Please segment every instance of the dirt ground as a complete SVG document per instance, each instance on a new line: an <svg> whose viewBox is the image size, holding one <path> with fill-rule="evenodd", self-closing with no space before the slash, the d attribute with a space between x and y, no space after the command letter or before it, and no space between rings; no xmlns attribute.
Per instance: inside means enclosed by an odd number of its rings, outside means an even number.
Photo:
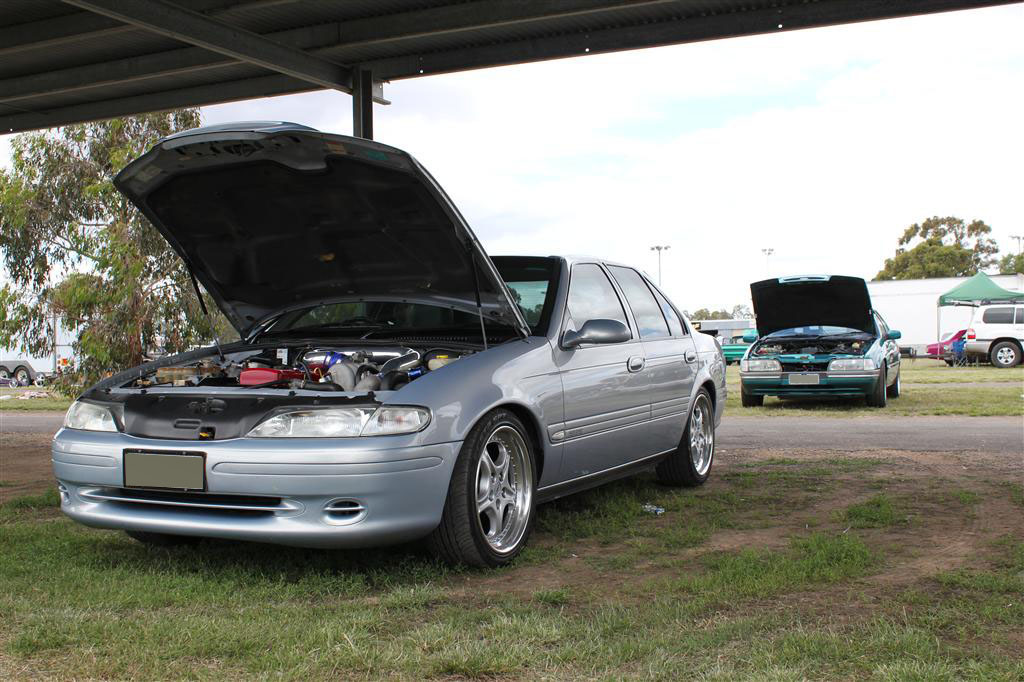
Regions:
<svg viewBox="0 0 1024 682"><path fill-rule="evenodd" d="M40 493L53 486L54 482L50 458L51 434L4 432L0 438L0 503L16 497Z"/></svg>

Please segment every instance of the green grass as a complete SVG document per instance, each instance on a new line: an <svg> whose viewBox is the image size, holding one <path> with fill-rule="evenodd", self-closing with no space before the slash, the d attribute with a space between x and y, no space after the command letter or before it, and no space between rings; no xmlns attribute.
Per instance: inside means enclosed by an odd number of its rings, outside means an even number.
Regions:
<svg viewBox="0 0 1024 682"><path fill-rule="evenodd" d="M87 529L48 513L56 495L15 499L0 508L0 674L10 677L193 679L541 679L997 679L1019 679L1024 668L1007 637L1024 626L1019 594L1024 566L1024 546L1014 537L984 549L966 569L942 572L908 592L878 592L870 581L901 557L901 545L870 527L846 530L846 522L815 511L837 489L864 491L880 476L878 460L776 458L723 471L702 488L681 490L659 486L648 476L627 480L541 507L534 543L516 566L496 571L454 570L431 559L417 546L353 552L317 551L213 541L171 551L145 547L116 532ZM748 542L715 551L712 541L782 526L787 529L771 547ZM904 494L888 501L896 518L913 512L925 495ZM950 481L920 489L953 500L963 491ZM640 510L646 501L666 508L657 518ZM883 506L874 496L863 503L874 519ZM1002 487L977 481L983 499Z"/></svg>
<svg viewBox="0 0 1024 682"><path fill-rule="evenodd" d="M66 411L70 405L72 401L68 399L58 398L32 398L23 400L17 399L7 400L0 402L0 414L9 411Z"/></svg>
<svg viewBox="0 0 1024 682"><path fill-rule="evenodd" d="M46 492L34 495L20 496L9 499L4 496L0 496L0 521L5 520L29 513L47 509L59 508L60 500L57 488L50 488Z"/></svg>
<svg viewBox="0 0 1024 682"><path fill-rule="evenodd" d="M961 367L949 367L943 361L921 360L904 360L901 364L902 380L907 383L957 383L980 382L1007 382L1020 384L1024 382L1024 365L1006 369L1001 369L988 365Z"/></svg>
<svg viewBox="0 0 1024 682"><path fill-rule="evenodd" d="M962 505L971 506L978 504L982 499L982 495L976 491L968 490L957 490L952 492L952 496Z"/></svg>
<svg viewBox="0 0 1024 682"><path fill-rule="evenodd" d="M863 502L849 506L840 516L842 522L853 528L876 528L892 526L908 522L906 514L902 512L890 497L884 493L879 493Z"/></svg>

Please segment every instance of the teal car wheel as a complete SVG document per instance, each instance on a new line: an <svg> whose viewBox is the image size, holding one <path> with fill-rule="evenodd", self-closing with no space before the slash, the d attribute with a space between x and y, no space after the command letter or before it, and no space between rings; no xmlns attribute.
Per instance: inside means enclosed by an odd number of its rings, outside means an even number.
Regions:
<svg viewBox="0 0 1024 682"><path fill-rule="evenodd" d="M901 376L898 371L895 380L886 390L888 398L892 398L894 399L900 397L901 391Z"/></svg>
<svg viewBox="0 0 1024 682"><path fill-rule="evenodd" d="M872 391L866 397L867 405L871 407L882 408L886 407L887 403L888 392L886 384L886 370L883 368L880 372L879 377Z"/></svg>

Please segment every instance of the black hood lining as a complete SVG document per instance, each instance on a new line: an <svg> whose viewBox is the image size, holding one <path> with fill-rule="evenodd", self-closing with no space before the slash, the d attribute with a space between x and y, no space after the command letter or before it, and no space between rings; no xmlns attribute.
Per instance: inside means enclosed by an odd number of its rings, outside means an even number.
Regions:
<svg viewBox="0 0 1024 682"><path fill-rule="evenodd" d="M306 302L347 296L434 297L475 298L471 246L461 242L450 218L418 178L407 172L334 156L323 170L302 171L271 161L210 168L173 177L149 195L147 205L161 225L174 226L169 237L207 287L232 308L246 327L272 311Z"/></svg>
<svg viewBox="0 0 1024 682"><path fill-rule="evenodd" d="M780 330L808 326L833 326L854 329L871 334L876 334L868 291L863 279L851 277L834 276L826 280L813 280L784 282L774 279L751 284L751 291L758 332L762 337Z"/></svg>

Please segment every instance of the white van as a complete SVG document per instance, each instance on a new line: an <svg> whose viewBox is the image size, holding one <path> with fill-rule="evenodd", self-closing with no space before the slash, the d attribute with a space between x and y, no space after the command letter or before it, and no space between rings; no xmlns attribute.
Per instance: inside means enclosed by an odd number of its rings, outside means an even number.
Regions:
<svg viewBox="0 0 1024 682"><path fill-rule="evenodd" d="M966 352L970 355L982 355L988 358L992 365L1001 368L1010 368L1020 363L1024 354L1024 300L1005 303L986 304L979 307L966 334Z"/></svg>

